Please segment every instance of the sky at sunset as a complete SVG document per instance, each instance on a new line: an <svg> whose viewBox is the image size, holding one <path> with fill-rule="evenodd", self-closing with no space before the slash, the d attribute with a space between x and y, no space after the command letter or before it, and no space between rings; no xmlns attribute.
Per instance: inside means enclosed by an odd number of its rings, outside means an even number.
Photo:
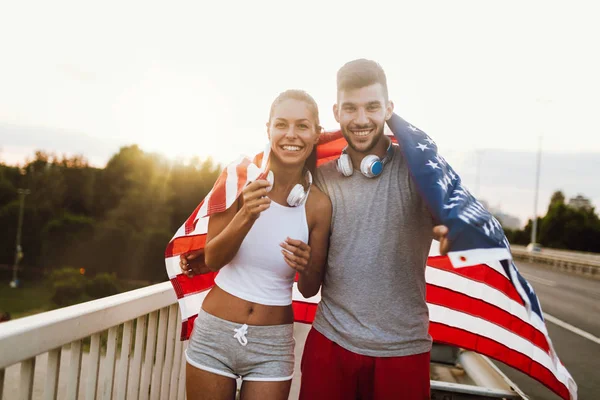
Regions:
<svg viewBox="0 0 600 400"><path fill-rule="evenodd" d="M545 208L551 191L563 188L569 197L582 192L600 206L600 181L594 174L600 167L600 54L597 49L599 5L592 1L403 1L203 2L108 1L93 3L57 0L52 2L2 2L0 11L0 162L21 163L37 149L70 154L83 153L93 165L102 166L121 146L137 143L146 151L159 152L172 159L210 156L222 163L260 150L266 143L265 125L271 102L282 91L294 87L308 91L319 103L322 123L328 130L337 128L330 108L335 101L335 73L347 61L362 57L377 60L387 72L390 95L400 115L432 136L470 187L476 184L476 164L481 159L479 193L491 203L524 220L532 214L535 153L541 135L543 151L540 209Z"/></svg>

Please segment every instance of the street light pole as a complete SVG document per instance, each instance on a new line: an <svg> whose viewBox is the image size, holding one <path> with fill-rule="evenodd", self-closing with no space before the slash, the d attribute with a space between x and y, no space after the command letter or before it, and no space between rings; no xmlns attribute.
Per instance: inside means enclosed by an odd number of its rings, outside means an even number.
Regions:
<svg viewBox="0 0 600 400"><path fill-rule="evenodd" d="M540 174L541 160L542 142L542 138L540 135L539 140L539 144L537 158L536 178L536 182L534 200L534 209L532 229L531 236L531 243L535 245L537 238L537 219L538 221L537 212L538 198L539 186Z"/></svg>
<svg viewBox="0 0 600 400"><path fill-rule="evenodd" d="M535 193L534 198L534 211L532 227L531 237L532 251L537 241L537 231L538 219L537 210L538 202L539 186L541 163L542 141L542 134L539 137L539 142L537 158L536 181ZM549 119L547 114L544 109L552 103L552 99L538 98L535 103L543 107L537 107L540 112L539 117L540 121L544 121L544 125L542 127L542 133L548 127L549 127L548 123Z"/></svg>
<svg viewBox="0 0 600 400"><path fill-rule="evenodd" d="M16 240L15 259L13 269L13 279L10 284L10 287L17 288L19 284L18 277L18 266L21 259L23 255L21 245L21 239L22 227L24 212L24 208L25 196L31 193L30 190L24 189L18 189L17 192L20 198L20 206L18 224Z"/></svg>

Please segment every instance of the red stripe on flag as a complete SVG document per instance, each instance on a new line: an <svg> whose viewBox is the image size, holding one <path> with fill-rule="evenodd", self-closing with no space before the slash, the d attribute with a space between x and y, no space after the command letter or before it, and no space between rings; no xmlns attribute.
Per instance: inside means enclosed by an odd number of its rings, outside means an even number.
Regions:
<svg viewBox="0 0 600 400"><path fill-rule="evenodd" d="M337 155L328 157L320 158L317 161L317 167L318 167L332 160L337 160L335 159L339 158L339 154Z"/></svg>
<svg viewBox="0 0 600 400"><path fill-rule="evenodd" d="M314 320L317 310L318 304L299 301L293 301L292 305L294 313L294 318L295 322L311 324Z"/></svg>
<svg viewBox="0 0 600 400"><path fill-rule="evenodd" d="M177 298L179 299L185 296L190 295L207 290L214 286L214 280L218 272L210 272L208 273L194 276L190 278L182 274L178 275L170 280L175 290Z"/></svg>
<svg viewBox="0 0 600 400"><path fill-rule="evenodd" d="M325 158L334 157L338 158L343 149L347 144L346 140L342 136L341 138L333 140L325 144L317 145L317 159L319 160Z"/></svg>
<svg viewBox="0 0 600 400"><path fill-rule="evenodd" d="M429 331L435 342L448 344L460 347L480 353L502 362L512 367L517 369L539 381L564 399L569 400L569 392L567 387L559 381L550 370L523 354L487 337L483 336L457 328L434 322L430 322L430 327Z"/></svg>
<svg viewBox="0 0 600 400"><path fill-rule="evenodd" d="M340 155L342 151L347 144L347 141L343 137L340 130L333 132L328 132L321 134L317 148L317 166L320 166L332 160L336 160Z"/></svg>
<svg viewBox="0 0 600 400"><path fill-rule="evenodd" d="M427 266L435 268L456 274L472 280L486 284L500 291L513 300L522 305L524 305L523 301L516 290L513 284L503 275L489 266L482 264L468 267L454 268L447 256L437 256L433 257L428 257Z"/></svg>
<svg viewBox="0 0 600 400"><path fill-rule="evenodd" d="M226 167L217 180L215 184L210 198L207 209L207 215L213 215L211 214L225 211L226 203L226 184L228 175Z"/></svg>
<svg viewBox="0 0 600 400"><path fill-rule="evenodd" d="M258 154L253 158L253 163L258 166L261 166L262 161L264 156L264 152L262 152Z"/></svg>
<svg viewBox="0 0 600 400"><path fill-rule="evenodd" d="M236 172L238 177L237 186L237 195L236 197L240 195L246 183L247 179L247 171L249 164L250 166L250 162L248 159L244 159L242 163L238 164L236 168Z"/></svg>
<svg viewBox="0 0 600 400"><path fill-rule="evenodd" d="M189 339L193 330L194 322L197 317L197 314L190 317L186 320L182 321L182 326L180 340L184 341Z"/></svg>
<svg viewBox="0 0 600 400"><path fill-rule="evenodd" d="M439 305L477 317L484 319L512 332L531 342L548 353L550 350L548 342L544 334L528 323L500 308L486 302L446 288L436 286L428 283L426 293L427 303Z"/></svg>
<svg viewBox="0 0 600 400"><path fill-rule="evenodd" d="M178 280L176 279L178 278L171 278L170 281L176 294L177 299L179 299L183 297L185 293Z"/></svg>
<svg viewBox="0 0 600 400"><path fill-rule="evenodd" d="M195 229L195 225L196 217L198 213L204 202L204 199L196 208L193 212L188 218L185 223L185 234L188 235Z"/></svg>
<svg viewBox="0 0 600 400"><path fill-rule="evenodd" d="M343 136L340 129L336 131L326 131L322 133L319 137L319 141L317 147L318 148L323 146L326 144L339 139L342 138L343 140Z"/></svg>
<svg viewBox="0 0 600 400"><path fill-rule="evenodd" d="M168 245L165 251L165 256L166 258L175 256L187 253L191 251L196 250L203 249L205 245L206 239L206 234L201 234L199 235L185 236L174 238Z"/></svg>

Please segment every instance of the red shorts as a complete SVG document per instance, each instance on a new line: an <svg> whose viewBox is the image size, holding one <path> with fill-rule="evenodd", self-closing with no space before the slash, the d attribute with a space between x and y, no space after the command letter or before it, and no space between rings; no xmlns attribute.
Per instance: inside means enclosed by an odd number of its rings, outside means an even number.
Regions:
<svg viewBox="0 0 600 400"><path fill-rule="evenodd" d="M337 399L344 400L350 399L371 400L387 399L421 400L430 399L430 377L429 372L430 352L415 355L396 357L374 357L357 354L343 348L312 328L306 340L301 366L302 377L299 400Z"/></svg>

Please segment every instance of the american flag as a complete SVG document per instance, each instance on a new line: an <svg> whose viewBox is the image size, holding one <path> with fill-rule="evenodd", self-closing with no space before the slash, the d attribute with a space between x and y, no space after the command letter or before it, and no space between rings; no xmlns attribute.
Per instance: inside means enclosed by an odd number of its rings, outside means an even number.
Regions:
<svg viewBox="0 0 600 400"><path fill-rule="evenodd" d="M532 287L520 274L511 257L509 244L499 223L463 185L459 176L438 152L435 143L426 133L394 114L388 124L407 161L412 177L436 221L448 227L451 249L447 256L429 256L426 269L427 299L430 316L430 332L434 342L448 344L475 351L510 365L537 380L566 400L577 398L577 387L572 377L557 357L548 334L538 299ZM194 320L204 297L203 293L213 287L215 274L210 272L189 278L180 272L178 255L204 248L209 217L228 208L238 197L246 183L264 176L269 153L267 149L253 159L243 158L225 168L211 191L177 232L169 244L165 254L167 271L178 298L183 321L181 339L186 340L191 333ZM338 157L347 143L339 131L322 135L317 151L319 165ZM305 300L294 284L293 307L296 322L312 323L320 295Z"/></svg>

